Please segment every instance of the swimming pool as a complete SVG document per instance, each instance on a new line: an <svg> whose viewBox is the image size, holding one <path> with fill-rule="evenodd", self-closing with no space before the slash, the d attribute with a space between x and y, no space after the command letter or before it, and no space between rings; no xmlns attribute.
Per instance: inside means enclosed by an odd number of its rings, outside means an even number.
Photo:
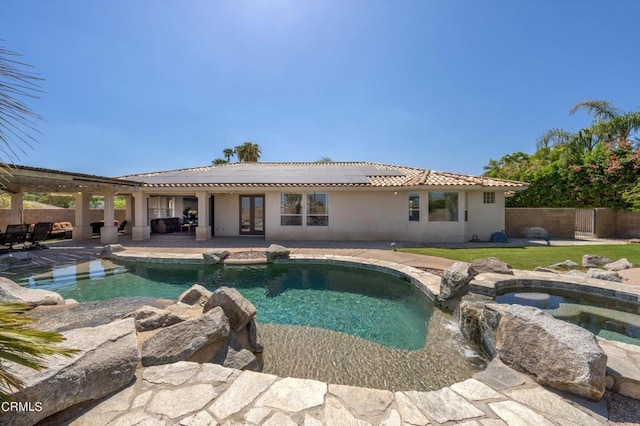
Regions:
<svg viewBox="0 0 640 426"><path fill-rule="evenodd" d="M235 287L257 307L259 323L317 327L344 333L397 349L416 350L425 347L429 320L434 312L434 305L420 291L407 281L384 273L335 265L293 264L275 264L246 266L133 264L119 265L109 261L99 260L81 264L59 267L42 274L29 274L16 277L15 281L22 285L56 291L66 298L74 299L80 302L110 299L117 297L150 296L174 300L185 290L196 282L212 290L222 286Z"/></svg>

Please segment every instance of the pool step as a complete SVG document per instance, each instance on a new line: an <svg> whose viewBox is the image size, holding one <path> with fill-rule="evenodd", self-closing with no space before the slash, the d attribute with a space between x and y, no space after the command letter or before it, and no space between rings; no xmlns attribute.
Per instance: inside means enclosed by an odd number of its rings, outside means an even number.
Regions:
<svg viewBox="0 0 640 426"><path fill-rule="evenodd" d="M628 397L640 400L640 347L626 343L598 338L598 342L607 355L607 388Z"/></svg>

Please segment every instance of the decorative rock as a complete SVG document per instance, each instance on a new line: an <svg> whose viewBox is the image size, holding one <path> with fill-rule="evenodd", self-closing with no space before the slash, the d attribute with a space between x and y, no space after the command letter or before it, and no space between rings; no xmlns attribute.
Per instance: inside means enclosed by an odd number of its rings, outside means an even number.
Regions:
<svg viewBox="0 0 640 426"><path fill-rule="evenodd" d="M267 263L271 263L278 259L285 259L289 258L290 250L282 246L276 244L272 244L266 249L265 253L267 258Z"/></svg>
<svg viewBox="0 0 640 426"><path fill-rule="evenodd" d="M600 256L596 255L590 255L586 254L588 255L583 255L582 260L582 266L586 268L595 267L600 267L606 264L611 263L611 260L605 257Z"/></svg>
<svg viewBox="0 0 640 426"><path fill-rule="evenodd" d="M249 323L248 328L249 326L249 336L250 344L254 352L259 353L263 352L263 346L258 331L258 323L256 317L254 316Z"/></svg>
<svg viewBox="0 0 640 426"><path fill-rule="evenodd" d="M551 268L547 268L539 266L534 268L534 272L554 273L558 273L557 272L555 269Z"/></svg>
<svg viewBox="0 0 640 426"><path fill-rule="evenodd" d="M456 262L451 266L444 270L441 278L440 285L439 300L447 300L453 297L458 293L465 288L475 275L470 267L470 264L465 262Z"/></svg>
<svg viewBox="0 0 640 426"><path fill-rule="evenodd" d="M491 273L508 274L513 275L513 272L510 266L506 263L497 258L493 257L489 257L481 259L477 259L471 262L470 269L475 276L481 273Z"/></svg>
<svg viewBox="0 0 640 426"><path fill-rule="evenodd" d="M209 299L203 308L203 312L207 312L215 307L221 307L229 321L230 329L238 331L247 325L256 314L256 309L254 305L242 296L237 289L224 286L216 290Z"/></svg>
<svg viewBox="0 0 640 426"><path fill-rule="evenodd" d="M211 251L203 253L203 259L206 264L218 264L223 263L226 258L230 255L230 252L226 250L220 250L218 251Z"/></svg>
<svg viewBox="0 0 640 426"><path fill-rule="evenodd" d="M242 348L236 348L229 346L227 349L227 353L222 365L227 368L235 369L240 370L251 370L255 371L259 370L256 356L250 351L246 349Z"/></svg>
<svg viewBox="0 0 640 426"><path fill-rule="evenodd" d="M106 244L102 249L100 255L100 257L105 258L109 258L112 254L112 253L124 251L126 249L120 244Z"/></svg>
<svg viewBox="0 0 640 426"><path fill-rule="evenodd" d="M8 279L0 276L0 302L7 303L21 303L33 307L41 305L64 305L65 303L64 298L57 293L51 291L40 289L32 289L25 287L23 287Z"/></svg>
<svg viewBox="0 0 640 426"><path fill-rule="evenodd" d="M586 276L588 278L593 278L597 279L610 281L615 282L622 282L622 278L617 272L611 271L607 271L600 269L595 268L591 268L587 271Z"/></svg>
<svg viewBox="0 0 640 426"><path fill-rule="evenodd" d="M525 229L525 238L532 239L538 239L549 240L550 236L549 231L542 227L529 227Z"/></svg>
<svg viewBox="0 0 640 426"><path fill-rule="evenodd" d="M581 327L558 320L536 308L517 305L511 305L503 310L496 337L496 346L497 354L504 363L520 371L533 375L539 383L581 396L597 400L601 398L605 391L607 357L598 344L594 335Z"/></svg>
<svg viewBox="0 0 640 426"><path fill-rule="evenodd" d="M633 265L629 260L625 258L622 258L614 262L608 263L604 265L604 268L613 271L617 271L622 270L629 269L633 267Z"/></svg>
<svg viewBox="0 0 640 426"><path fill-rule="evenodd" d="M563 262L557 263L549 266L549 268L558 269L570 269L577 268L578 264L577 263L570 260L566 260Z"/></svg>
<svg viewBox="0 0 640 426"><path fill-rule="evenodd" d="M221 308L214 308L201 317L179 323L161 330L142 344L142 364L146 366L166 364L181 361L211 362L226 342L229 332L229 323Z"/></svg>
<svg viewBox="0 0 640 426"><path fill-rule="evenodd" d="M187 319L169 311L149 306L144 306L124 317L125 318L134 318L137 332L142 332L170 326L186 320Z"/></svg>
<svg viewBox="0 0 640 426"><path fill-rule="evenodd" d="M129 319L97 327L77 329L62 333L66 339L64 347L79 349L79 353L70 358L57 356L46 359L49 365L45 370L37 371L10 363L12 372L24 381L25 388L11 395L15 401L38 401L42 403L42 409L29 411L5 411L2 415L1 424L33 424L53 414L79 403L99 399L114 392L134 380L136 367L140 358L138 350L134 321Z"/></svg>
<svg viewBox="0 0 640 426"><path fill-rule="evenodd" d="M496 352L495 345L495 338L502 311L505 307L494 303L490 303L491 299L478 295L467 295L461 299L457 310L458 316L458 322L462 335L475 346L481 348L484 353L493 358Z"/></svg>
<svg viewBox="0 0 640 426"><path fill-rule="evenodd" d="M185 291L178 297L177 302L191 306L199 305L200 306L204 306L209 299L213 293L200 284L195 284Z"/></svg>

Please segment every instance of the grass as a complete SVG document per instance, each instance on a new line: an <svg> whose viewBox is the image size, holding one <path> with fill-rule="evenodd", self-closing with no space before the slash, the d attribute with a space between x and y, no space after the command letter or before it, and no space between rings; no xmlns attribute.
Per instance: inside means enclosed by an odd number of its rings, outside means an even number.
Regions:
<svg viewBox="0 0 640 426"><path fill-rule="evenodd" d="M531 270L538 266L547 266L567 260L571 260L582 266L582 256L586 254L603 256L615 261L621 258L626 258L635 266L640 265L640 244L622 244L620 245L593 245L571 246L536 246L500 248L462 248L458 249L438 248L414 248L400 249L400 251L440 257L461 261L470 262L476 259L488 257L496 257L518 269Z"/></svg>

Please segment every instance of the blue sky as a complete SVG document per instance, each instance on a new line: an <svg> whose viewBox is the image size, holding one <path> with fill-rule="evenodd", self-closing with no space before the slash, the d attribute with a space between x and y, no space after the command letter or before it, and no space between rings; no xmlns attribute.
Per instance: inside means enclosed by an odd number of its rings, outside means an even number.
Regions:
<svg viewBox="0 0 640 426"><path fill-rule="evenodd" d="M30 107L45 118L37 143L17 162L26 165L111 176L204 165L222 154L222 150L251 140L262 148L261 161L315 161L326 155L335 161L370 161L479 175L488 161L516 151L534 152L537 137L549 128L579 129L591 123L587 115L567 113L577 101L606 98L627 112L640 110L639 1L517 0L414 1L344 0L308 1L146 1L0 0L0 38L5 48L18 52L44 80L41 99L27 101Z"/></svg>

